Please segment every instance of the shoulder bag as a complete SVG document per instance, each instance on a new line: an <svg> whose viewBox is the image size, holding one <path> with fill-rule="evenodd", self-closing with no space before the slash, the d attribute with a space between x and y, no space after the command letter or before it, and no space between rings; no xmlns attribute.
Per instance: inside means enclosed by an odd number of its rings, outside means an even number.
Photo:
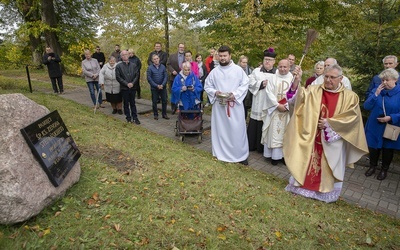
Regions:
<svg viewBox="0 0 400 250"><path fill-rule="evenodd" d="M383 137L390 140L397 141L400 131L400 127L387 123L386 122L386 126L383 135ZM386 117L386 112L384 102L384 97L383 100L383 108L384 114Z"/></svg>

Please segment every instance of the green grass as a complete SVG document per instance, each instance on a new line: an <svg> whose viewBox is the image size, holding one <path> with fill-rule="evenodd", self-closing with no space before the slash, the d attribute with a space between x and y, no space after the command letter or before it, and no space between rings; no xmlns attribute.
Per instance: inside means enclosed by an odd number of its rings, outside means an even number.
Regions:
<svg viewBox="0 0 400 250"><path fill-rule="evenodd" d="M82 171L80 181L66 192L64 197L45 209L37 216L23 223L0 226L0 249L174 249L252 249L400 249L400 221L384 215L376 214L341 201L333 204L328 204L292 195L284 190L286 181L241 165L218 162L208 153L151 132L139 126L133 126L100 113L94 114L90 108L52 95L35 92L31 94L24 90L4 89L5 80L0 77L0 93L22 92L28 97L52 110L58 110L82 153L80 160Z"/></svg>

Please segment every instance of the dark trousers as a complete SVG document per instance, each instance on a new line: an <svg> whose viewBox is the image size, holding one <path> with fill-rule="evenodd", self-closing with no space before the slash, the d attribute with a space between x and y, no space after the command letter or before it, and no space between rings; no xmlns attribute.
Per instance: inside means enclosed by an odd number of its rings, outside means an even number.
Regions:
<svg viewBox="0 0 400 250"><path fill-rule="evenodd" d="M137 86L136 89L137 96L140 100L141 96L141 91L140 82L137 82L139 83L135 86Z"/></svg>
<svg viewBox="0 0 400 250"><path fill-rule="evenodd" d="M63 87L62 76L59 77L53 77L49 78L51 79L52 86L54 93L64 92ZM57 86L58 83L58 88Z"/></svg>
<svg viewBox="0 0 400 250"><path fill-rule="evenodd" d="M152 107L154 116L158 116L158 112L157 103L159 98L161 98L162 108L162 115L165 116L166 116L167 112L167 92L166 88L161 89L161 90L152 88L151 90L152 96Z"/></svg>
<svg viewBox="0 0 400 250"><path fill-rule="evenodd" d="M172 90L173 82L175 77L174 75L169 83L167 95L168 97L168 93L171 93L172 95ZM171 109L173 113L177 110L177 106L176 104L171 102Z"/></svg>
<svg viewBox="0 0 400 250"><path fill-rule="evenodd" d="M388 170L390 165L393 158L394 153L394 149L390 149L386 148L378 149L370 148L369 146L370 165L372 166L376 166L379 164L378 163L380 152L382 152L382 169L384 170Z"/></svg>
<svg viewBox="0 0 400 250"><path fill-rule="evenodd" d="M121 90L121 92L123 100L124 112L126 116L127 121L137 120L137 111L135 103L135 99L136 89L131 89L133 88L126 90Z"/></svg>
<svg viewBox="0 0 400 250"><path fill-rule="evenodd" d="M248 142L249 147L249 151L256 151L259 153L263 153L264 151L264 146L261 142L262 132L263 121L258 121L250 118L247 130Z"/></svg>
<svg viewBox="0 0 400 250"><path fill-rule="evenodd" d="M205 83L204 81L203 81L201 81L202 86L202 90L200 94L200 100L203 104L204 87Z"/></svg>

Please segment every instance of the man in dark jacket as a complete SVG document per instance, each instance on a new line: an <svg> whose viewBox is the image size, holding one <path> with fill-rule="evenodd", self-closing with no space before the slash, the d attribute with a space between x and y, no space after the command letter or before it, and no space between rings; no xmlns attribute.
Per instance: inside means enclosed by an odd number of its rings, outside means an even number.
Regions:
<svg viewBox="0 0 400 250"><path fill-rule="evenodd" d="M98 59L97 60L100 66L101 69L105 63L105 57L104 53L100 51L100 47L98 46L96 46L96 50L95 51L92 55L92 58Z"/></svg>
<svg viewBox="0 0 400 250"><path fill-rule="evenodd" d="M138 125L141 124L137 116L137 111L135 103L135 96L137 87L138 86L134 84L137 82L138 74L138 67L133 63L129 61L129 53L127 50L123 50L121 53L122 62L117 64L115 71L117 80L120 84L121 88L121 92L123 99L124 111L128 123L134 123Z"/></svg>
<svg viewBox="0 0 400 250"><path fill-rule="evenodd" d="M166 68L163 64L160 64L160 59L157 54L153 54L152 58L153 64L148 67L147 72L147 79L151 87L152 99L152 105L154 117L155 120L158 120L158 114L157 103L159 96L161 97L162 109L162 116L165 120L170 118L167 116L167 94L166 85L168 78Z"/></svg>
<svg viewBox="0 0 400 250"><path fill-rule="evenodd" d="M154 46L154 51L152 51L149 55L147 62L149 66L153 64L152 57L155 54L159 56L160 64L164 64L162 65L166 66L168 58L168 54L166 52L162 51L162 44L160 42L156 42Z"/></svg>
<svg viewBox="0 0 400 250"><path fill-rule="evenodd" d="M46 52L43 56L43 64L47 65L49 77L50 77L54 93L57 94L59 93L62 94L64 93L62 78L62 74L60 64L61 60L59 56L53 52L53 51L50 47L46 47ZM57 86L58 83L58 88Z"/></svg>
<svg viewBox="0 0 400 250"><path fill-rule="evenodd" d="M167 68L170 74L170 84L169 89L171 92L171 88L173 84L175 78L179 73L181 70L181 66L185 59L184 50L185 52L185 46L183 43L179 43L178 46L178 52L169 56L167 63ZM171 103L171 106L172 114L175 114L177 108L175 104Z"/></svg>
<svg viewBox="0 0 400 250"><path fill-rule="evenodd" d="M141 95L140 78L140 73L142 65L141 60L138 58L132 48L128 50L129 54L129 61L133 63L138 66L137 67L138 73L137 82L134 83L135 86L137 86L136 92L137 94L137 99L141 99Z"/></svg>

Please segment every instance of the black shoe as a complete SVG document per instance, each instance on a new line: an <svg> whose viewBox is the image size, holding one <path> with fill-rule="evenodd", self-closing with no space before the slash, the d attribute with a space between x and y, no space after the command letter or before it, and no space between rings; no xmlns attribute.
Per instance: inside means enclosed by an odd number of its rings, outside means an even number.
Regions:
<svg viewBox="0 0 400 250"><path fill-rule="evenodd" d="M383 170L383 168L378 175L377 178L379 180L384 180L387 176L387 170Z"/></svg>
<svg viewBox="0 0 400 250"><path fill-rule="evenodd" d="M286 164L284 158L283 158L280 160L282 164L286 166Z"/></svg>
<svg viewBox="0 0 400 250"><path fill-rule="evenodd" d="M123 114L122 110L117 110L118 114L122 115Z"/></svg>
<svg viewBox="0 0 400 250"><path fill-rule="evenodd" d="M163 115L162 118L168 120L170 119L167 115Z"/></svg>
<svg viewBox="0 0 400 250"><path fill-rule="evenodd" d="M369 177L370 176L374 174L376 169L376 167L374 166L370 166L368 170L365 172L365 176Z"/></svg>
<svg viewBox="0 0 400 250"><path fill-rule="evenodd" d="M271 159L271 164L275 166L278 165L278 164L280 160L277 160Z"/></svg>
<svg viewBox="0 0 400 250"><path fill-rule="evenodd" d="M139 120L140 119L136 119L135 118L134 123L138 125L141 124Z"/></svg>
<svg viewBox="0 0 400 250"><path fill-rule="evenodd" d="M117 113L117 109L113 109L112 114L116 114Z"/></svg>
<svg viewBox="0 0 400 250"><path fill-rule="evenodd" d="M158 116L154 116L154 120L158 120Z"/></svg>
<svg viewBox="0 0 400 250"><path fill-rule="evenodd" d="M246 165L247 167L248 163L248 160L247 159L238 163L241 163L239 164Z"/></svg>

